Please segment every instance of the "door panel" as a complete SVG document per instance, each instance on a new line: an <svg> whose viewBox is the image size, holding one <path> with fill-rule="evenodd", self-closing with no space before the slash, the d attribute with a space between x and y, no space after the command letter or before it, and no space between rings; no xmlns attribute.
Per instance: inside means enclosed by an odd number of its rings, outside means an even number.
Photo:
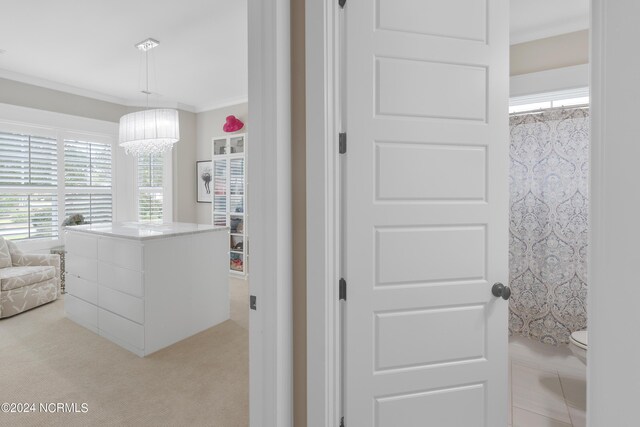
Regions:
<svg viewBox="0 0 640 427"><path fill-rule="evenodd" d="M486 120L486 69L482 67L400 59L381 58L376 61L377 68L376 91L378 115L385 115L446 118L453 119Z"/></svg>
<svg viewBox="0 0 640 427"><path fill-rule="evenodd" d="M480 402L484 400L485 389L484 384L475 384L470 386L449 388L421 393L414 393L376 399L376 409L377 421L375 425L380 427L393 425L407 427L422 427L426 425L441 426L450 425L461 426L477 426L477 420L484 418L484 407ZM450 411L452 407L464 408L464 410Z"/></svg>
<svg viewBox="0 0 640 427"><path fill-rule="evenodd" d="M449 0L445 2L438 0L377 0L377 28L382 29L431 35L482 41L486 41L486 0Z"/></svg>
<svg viewBox="0 0 640 427"><path fill-rule="evenodd" d="M376 147L376 197L377 201L392 200L399 201L470 200L484 201L486 197L486 147L462 146L451 146L436 144L421 144L389 143L377 142ZM423 185L428 181L430 185Z"/></svg>
<svg viewBox="0 0 640 427"><path fill-rule="evenodd" d="M348 151L344 157L345 261L343 271L348 287L345 315L345 424L349 426L439 426L499 427L507 425L507 302L490 294L494 282L507 282L508 272L508 0L371 0L347 2L345 11L346 113Z"/></svg>
<svg viewBox="0 0 640 427"><path fill-rule="evenodd" d="M451 227L375 228L377 250L376 263L378 270L378 285L412 282L425 282L474 279L483 279L485 275L486 254L485 247L485 229L481 226L465 226Z"/></svg>
<svg viewBox="0 0 640 427"><path fill-rule="evenodd" d="M428 366L426 365L472 359L485 356L484 323L486 314L482 305L414 311L388 311L375 314L375 339L376 343L375 362L376 372L395 368ZM445 329L442 325L449 325Z"/></svg>

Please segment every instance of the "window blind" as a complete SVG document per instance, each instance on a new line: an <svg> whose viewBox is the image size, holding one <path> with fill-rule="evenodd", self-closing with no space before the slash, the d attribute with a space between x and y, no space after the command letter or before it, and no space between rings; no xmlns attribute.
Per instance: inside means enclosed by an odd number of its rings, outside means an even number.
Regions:
<svg viewBox="0 0 640 427"><path fill-rule="evenodd" d="M57 185L58 162L57 139L30 135L4 132L0 132L0 236L9 239L19 239L54 238L58 236L58 208Z"/></svg>
<svg viewBox="0 0 640 427"><path fill-rule="evenodd" d="M112 150L110 144L65 140L65 187L111 187L112 177Z"/></svg>
<svg viewBox="0 0 640 427"><path fill-rule="evenodd" d="M230 193L230 213L244 213L244 159L230 159L230 183L229 187Z"/></svg>
<svg viewBox="0 0 640 427"><path fill-rule="evenodd" d="M65 193L65 214L67 217L75 214L80 214L84 216L86 222L91 223L112 222L112 198L111 194L76 193Z"/></svg>
<svg viewBox="0 0 640 427"><path fill-rule="evenodd" d="M214 189L213 193L213 206L214 212L219 212L226 216L227 208L226 210L227 202L227 160L224 159L220 160L214 160L214 172L213 185ZM223 225L227 225L225 220Z"/></svg>
<svg viewBox="0 0 640 427"><path fill-rule="evenodd" d="M82 214L87 223L112 222L112 197L111 193L112 179L112 148L110 144L75 140L64 140L65 172L65 216L68 217L75 214Z"/></svg>
<svg viewBox="0 0 640 427"><path fill-rule="evenodd" d="M53 187L57 186L57 143L56 139L0 132L0 186L38 186Z"/></svg>
<svg viewBox="0 0 640 427"><path fill-rule="evenodd" d="M164 160L163 156L155 155L138 156L137 172L139 193L138 202L138 217L140 221L162 221L163 217L163 203L164 199L163 188L163 174Z"/></svg>
<svg viewBox="0 0 640 427"><path fill-rule="evenodd" d="M54 238L58 237L58 224L57 195L53 194L18 194L4 193L0 195L0 235L6 239L11 240L26 239L49 238Z"/></svg>

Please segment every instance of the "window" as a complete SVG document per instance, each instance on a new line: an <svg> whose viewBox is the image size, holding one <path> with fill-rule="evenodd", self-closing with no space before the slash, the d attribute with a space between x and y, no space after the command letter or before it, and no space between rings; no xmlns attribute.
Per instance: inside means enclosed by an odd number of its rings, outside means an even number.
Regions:
<svg viewBox="0 0 640 427"><path fill-rule="evenodd" d="M110 144L64 139L65 175L65 217L75 214L82 214L88 223L112 222L112 148Z"/></svg>
<svg viewBox="0 0 640 427"><path fill-rule="evenodd" d="M25 129L25 133L0 131L0 236L13 240L40 239L55 239L59 237L61 224L66 217L78 213L82 214L88 223L112 221L112 145L106 141L101 143L61 138L62 131L45 131L59 136L37 136Z"/></svg>
<svg viewBox="0 0 640 427"><path fill-rule="evenodd" d="M139 156L137 160L138 192L138 217L140 221L157 221L159 222L163 220L163 201L164 197L163 186L163 176L164 158L160 155L147 155L145 156Z"/></svg>
<svg viewBox="0 0 640 427"><path fill-rule="evenodd" d="M545 109L583 105L589 104L589 88L579 88L564 91L552 92L510 98L509 113L532 112Z"/></svg>
<svg viewBox="0 0 640 427"><path fill-rule="evenodd" d="M58 195L57 191L58 169L57 139L14 133L0 132L0 236L10 239L58 238Z"/></svg>

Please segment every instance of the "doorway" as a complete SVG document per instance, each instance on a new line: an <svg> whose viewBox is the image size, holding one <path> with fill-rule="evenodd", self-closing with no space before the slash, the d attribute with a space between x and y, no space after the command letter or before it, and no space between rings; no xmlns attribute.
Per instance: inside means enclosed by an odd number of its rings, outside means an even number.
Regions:
<svg viewBox="0 0 640 427"><path fill-rule="evenodd" d="M524 427L541 425L586 426L586 383L587 311L590 191L590 176L589 39L589 4L588 0L568 2L557 8L553 2L511 1L510 27L511 77L509 116L509 181L510 185L509 262L511 296L509 314L510 424ZM573 26L563 26L558 23L573 21Z"/></svg>
<svg viewBox="0 0 640 427"><path fill-rule="evenodd" d="M586 426L586 350L582 346L582 335L586 335L587 317L587 261L588 239L590 131L588 87L558 92L511 98L510 105L510 286L511 290L509 328L511 424L522 426L555 425Z"/></svg>
<svg viewBox="0 0 640 427"><path fill-rule="evenodd" d="M244 8L244 19L248 19L249 25L235 28L240 34L235 40L247 40L246 32L241 29L248 27L250 75L249 92L251 99L249 113L252 132L265 148L256 147L247 163L255 180L251 184L255 199L248 201L256 213L252 223L252 268L251 295L256 297L256 310L249 311L249 299L246 294L237 297L239 309L247 316L250 312L251 346L245 345L244 358L237 358L238 363L244 361L251 364L250 370L245 366L245 372L251 376L251 423L255 426L276 426L290 424L291 400L288 385L291 381L290 362L291 339L289 330L290 322L290 227L287 219L290 214L290 178L282 170L287 170L290 141L288 127L290 90L288 86L289 36L288 2L279 1L249 1ZM47 81L33 79L7 84L13 74L3 71L2 86L3 102L14 103L21 112L33 107L45 110L62 109L54 121L66 130L77 129L69 125L69 115L81 116L95 125L95 121L109 121L104 127L112 140L117 142L117 123L123 112L133 107L118 99L104 96L92 100L96 94L61 85L46 88ZM196 112L183 110L182 137L179 154L172 159L176 166L168 183L177 184L179 190L165 196L175 199L172 212L176 221L195 222L192 213L196 206L196 160L209 160L210 156L200 157L196 147ZM72 21L66 26L56 22L55 29L47 39L57 48L69 48L68 43L53 43L53 33L63 32L64 28L77 28L78 22L94 30L94 26L79 18L82 13L91 13L105 5L90 5L80 11L73 2L62 2L53 6L50 14L40 10L38 14L25 5L22 14L29 16L32 26L36 17L45 21L39 30L31 32L32 36L41 37L41 31L51 25L51 16L61 16ZM168 1L153 7L155 16L161 14L159 9L166 7L179 9L174 13L164 13L170 23L177 16L187 15L183 22L189 23L196 20L211 30L211 25L193 14L194 10ZM165 35L162 47L171 45L168 26L179 35L191 38L192 25L163 25L154 21ZM59 353L47 351L48 346L40 342L39 357L57 357L57 362L64 364L73 371L74 366ZM149 12L147 6L135 1L125 15L116 16L115 21L122 23L120 18L135 19L135 11ZM132 192L121 192L123 203L118 203L118 211L130 206L135 218L135 199ZM70 38L81 43L95 36L102 42L116 39L111 26L103 32L113 37L103 37L88 34L80 40L74 32ZM112 380L119 365L113 360L101 367L104 379ZM102 55L98 63L112 63L105 58L103 52L93 44L91 49L80 48L67 50ZM159 385L158 389L151 387L152 392L160 390L164 383L161 369L151 376L150 385ZM104 13L93 13L93 18L98 17L97 24L104 25L108 17L118 13L112 9ZM128 40L116 40L117 49L134 50L133 44L137 39ZM58 55L45 67L32 67L32 71L39 70L48 73L53 65L60 63ZM114 179L133 186L137 184L131 177L120 174ZM194 48L194 44L177 42L171 44L186 55L188 49L182 49L180 45ZM204 70L180 66L180 71L194 75ZM43 321L46 329L36 331L36 336L52 329L45 313ZM72 390L82 391L80 381L64 384ZM117 373L118 379L130 381L125 368ZM19 30L4 38L7 42L27 39L14 37ZM120 80L110 75L100 81L111 84ZM3 117L16 126L22 120L16 117ZM97 368L95 361L89 357L85 368ZM203 57L203 50L193 48L189 51ZM117 393L120 389L112 388L121 399L126 399L126 394ZM249 246L247 240L243 245L243 251L248 255ZM20 341L18 334L4 343ZM82 358L85 350L89 350L90 346L83 346L83 351L76 354ZM227 16L221 17L219 7L214 14L223 21ZM217 121L206 125L220 127L223 123ZM201 3L202 7L217 8L217 5ZM203 105L202 109L207 111L217 106ZM240 410L249 411L247 400ZM215 79L211 73L206 73L210 83ZM205 91L195 90L195 96L200 97ZM17 383L23 384L25 377L17 377ZM51 157L56 157L56 150L51 148ZM220 78L216 81L225 85L225 78ZM137 364L137 359L127 359L132 364ZM129 158L130 167L135 168L135 163ZM3 67L10 62L3 57ZM249 350L254 356L246 360ZM101 194L109 194L108 190L103 188ZM236 53L236 49L228 49L228 53ZM179 357L171 363L180 364ZM185 384L176 379L173 384ZM198 359L197 351L190 354ZM14 356L19 358L22 353L16 352ZM204 38L194 37L198 43ZM117 36L122 36L125 31L119 31ZM64 64L69 69L80 69ZM84 74L90 81L91 73ZM99 67L102 73L108 67ZM233 249L239 249L237 240ZM187 77L180 82L192 81ZM45 396L50 400L54 393ZM159 412L154 415L160 417L164 414ZM128 30L138 25L128 25ZM47 54L56 55L52 49ZM62 72L67 77L73 73ZM215 39L225 40L223 35ZM35 45L42 46L41 39ZM131 355L123 353L124 359ZM133 82L135 87L135 65ZM133 390L133 386L122 389ZM208 382L205 375L201 380ZM231 19L224 22L230 25ZM179 388L172 391L179 393ZM246 393L246 382L243 386ZM205 364L213 361L205 360Z"/></svg>
<svg viewBox="0 0 640 427"><path fill-rule="evenodd" d="M308 93L320 93L329 94L329 98L324 98L322 102L308 104L310 108L317 107L314 111L317 121L308 132L308 140L309 144L314 142L322 146L322 151L318 148L313 157L309 156L308 166L316 169L318 182L312 182L311 186L326 195L329 190L328 196L320 204L324 209L316 214L312 214L309 218L314 217L323 228L325 238L322 242L322 247L334 249L338 253L342 247L339 240L340 233L335 234L336 230L340 230L338 225L341 218L334 214L340 203L344 201L331 192L340 186L340 181L344 176L344 169L337 163L331 162L334 156L338 159L337 146L337 134L347 131L347 141L353 141L353 137L349 135L351 131L353 122L347 117L340 113L338 106L344 106L338 96L339 90L344 84L344 71L340 72L341 68L335 62L345 61L350 64L354 61L353 56L345 54L345 50L340 44L340 29L349 25L347 14L353 12L353 6L350 12L348 3L343 11L325 4L323 7L314 8L314 18L322 17L319 23L314 24L316 29L321 28L325 35L323 39L328 50L322 54L314 55L312 60L324 65L324 75L311 75L317 79L312 83L308 83ZM329 356L324 356L322 351L331 350L329 354L340 354L342 342L336 339L340 331L336 325L339 324L339 310L333 308L333 301L339 299L336 285L345 272L340 265L340 259L324 258L319 261L314 277L309 276L309 292L314 292L314 301L319 300L323 302L320 306L325 310L320 310L317 306L312 313L314 317L310 318L311 328L317 332L320 339L316 342L310 342L310 348L320 349L320 355L314 354L313 359L316 363L315 368L309 370L309 378L317 379L317 393L323 393L325 403L331 408L334 403L339 409L342 401L339 397L341 392L340 387L336 387L336 382L340 376L335 374L341 369L333 364L337 361ZM400 103L393 104L387 111L380 102L392 100L392 95L378 93L378 97L372 110L375 114L386 114L390 121L418 104L410 102L411 107ZM384 30L392 31L399 41L402 35L397 34L402 25L391 16L387 22L381 15L377 15L376 37L383 39ZM374 164L380 168L382 160L388 160L381 154L383 149L387 149L394 141L388 137L375 142L380 150ZM408 205L419 198L411 198L417 194L413 193L409 196L399 197L391 196L383 202L388 205L401 201ZM425 112L421 110L421 114L416 114L402 123L405 127L419 126L415 124L425 117ZM388 58L395 59L411 49L404 46L391 53L387 52ZM412 26L413 37L426 39L429 34ZM326 422L339 422L341 410L334 411L328 414L333 418ZM415 142L410 135L410 129L403 133L405 137L402 142L409 145ZM380 73L375 78L382 78L383 69L385 65L382 60L377 65L376 72ZM420 281L409 280L405 282L401 279L402 285L419 287ZM380 276L381 270L376 270L375 275L376 285L380 285L379 280L390 276ZM420 364L407 364L405 369L418 371ZM347 302L342 304L349 305L349 298L353 293L349 292L350 284L347 276ZM377 187L377 192L374 197L376 201L382 201L378 199L383 193L381 187ZM320 359L325 362L322 370L317 363ZM348 267L353 261L352 257L344 262ZM350 152L351 142L347 142L347 157ZM423 60L416 55L410 59L416 61ZM391 188L384 188L387 195L391 194ZM309 230L310 235L320 233L316 230ZM318 165L318 158L323 158L325 162ZM507 328L507 320L505 316L503 327ZM383 287L388 284L399 284L394 282L392 283L382 283ZM468 61L464 63L474 65L474 61ZM320 328L319 321L324 321L324 325ZM311 313L313 304L309 304L309 310ZM417 227L409 231L419 231ZM404 187L413 189L410 184ZM399 248L398 253L405 255ZM402 14L396 9L396 15ZM505 134L504 142L509 138ZM512 405L505 405L505 410ZM507 353L506 345L503 354ZM396 83L403 79L395 79ZM312 157L314 161L313 167L311 161ZM380 180L376 185L382 185ZM315 282L317 288L312 287ZM401 85L395 88L400 90ZM395 403L401 399L393 400ZM377 13L382 13L380 8ZM472 31L471 26L467 31ZM353 100L353 95L348 98ZM503 178L506 182L507 175ZM399 254L398 259L403 258ZM390 397L399 396L394 394ZM405 24L409 25L419 25L417 24ZM398 171L399 167L393 170ZM447 62L443 58L442 62ZM402 332L398 331L398 335Z"/></svg>

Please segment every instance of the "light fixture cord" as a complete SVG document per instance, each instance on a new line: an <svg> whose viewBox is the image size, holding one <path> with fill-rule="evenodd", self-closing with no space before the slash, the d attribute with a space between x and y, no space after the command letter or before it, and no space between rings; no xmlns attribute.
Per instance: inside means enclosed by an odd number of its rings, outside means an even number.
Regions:
<svg viewBox="0 0 640 427"><path fill-rule="evenodd" d="M146 66L146 88L145 92L146 96L146 106L148 110L149 108L149 50L148 48L145 52Z"/></svg>

